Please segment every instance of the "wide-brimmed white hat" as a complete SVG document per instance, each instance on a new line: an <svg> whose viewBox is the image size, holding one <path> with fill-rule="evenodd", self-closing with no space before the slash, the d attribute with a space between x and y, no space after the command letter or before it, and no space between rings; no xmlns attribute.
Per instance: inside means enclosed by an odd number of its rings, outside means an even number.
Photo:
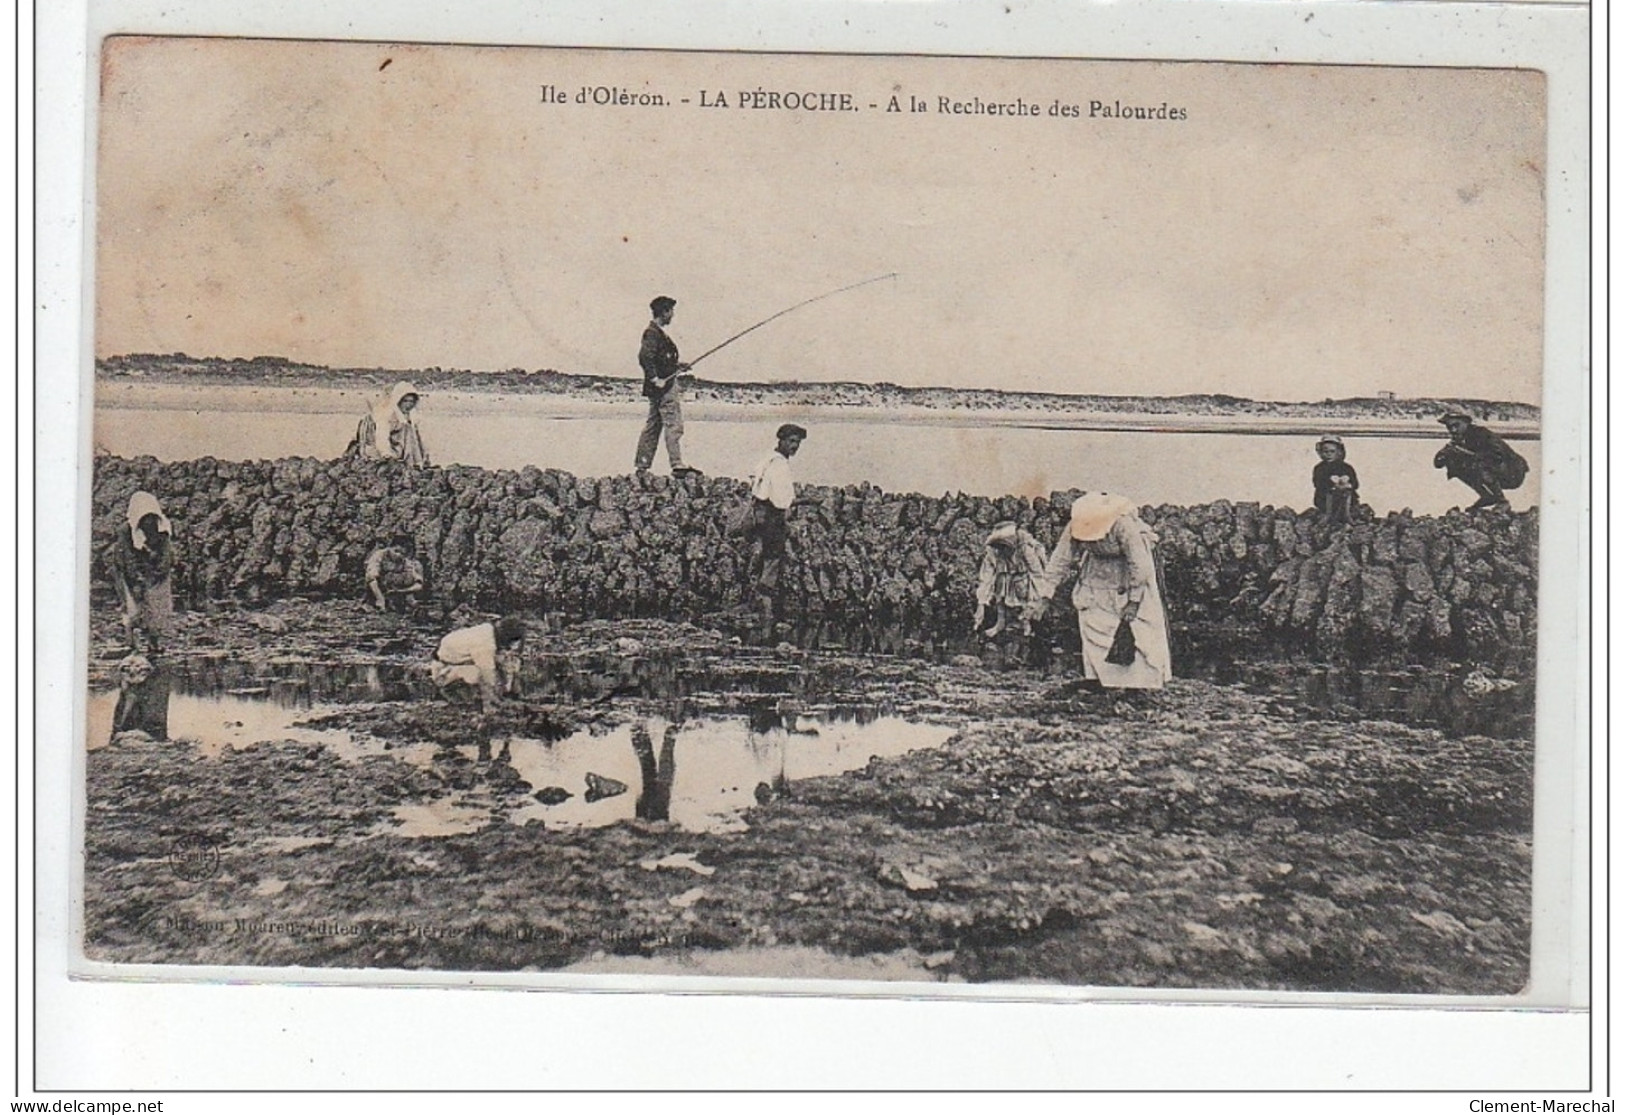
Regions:
<svg viewBox="0 0 1625 1115"><path fill-rule="evenodd" d="M1070 530L1072 537L1080 541L1097 541L1104 537L1120 517L1137 513L1137 507L1133 502L1123 497L1103 492L1091 492L1080 497L1072 504Z"/></svg>

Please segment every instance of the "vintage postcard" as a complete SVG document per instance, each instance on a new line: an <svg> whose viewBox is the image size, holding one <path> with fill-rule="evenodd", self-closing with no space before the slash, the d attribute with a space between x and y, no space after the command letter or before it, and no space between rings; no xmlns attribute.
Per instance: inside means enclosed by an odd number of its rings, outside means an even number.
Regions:
<svg viewBox="0 0 1625 1115"><path fill-rule="evenodd" d="M114 36L102 43L95 146L93 465L80 890L82 972L236 968L378 975L758 977L975 989L1361 993L1515 999L1532 986L1537 753L1581 744L1536 732L1537 616L1551 583L1540 567L1548 88L1540 70L684 52Z"/></svg>

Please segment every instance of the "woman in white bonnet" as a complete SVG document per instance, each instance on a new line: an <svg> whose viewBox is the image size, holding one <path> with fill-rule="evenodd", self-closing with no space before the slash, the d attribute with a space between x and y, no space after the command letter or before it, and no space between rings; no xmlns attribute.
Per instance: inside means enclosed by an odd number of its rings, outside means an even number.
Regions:
<svg viewBox="0 0 1625 1115"><path fill-rule="evenodd" d="M402 381L378 398L359 423L356 436L350 447L350 454L365 459L400 459L412 468L427 468L430 462L420 431L411 415L419 402L418 392L412 383Z"/></svg>
<svg viewBox="0 0 1625 1115"><path fill-rule="evenodd" d="M150 653L159 651L170 634L173 612L171 575L175 559L171 525L154 494L138 490L131 496L125 519L105 556L105 563L120 599L127 640L135 650ZM146 645L138 644L139 635Z"/></svg>
<svg viewBox="0 0 1625 1115"><path fill-rule="evenodd" d="M1063 532L1036 584L1037 598L1027 611L1032 619L1041 616L1059 584L1075 566L1079 574L1071 600L1079 616L1084 678L1111 689L1160 689L1172 675L1166 621L1153 556L1156 534L1137 516L1137 507L1124 497L1098 492L1083 495L1073 503L1069 528Z"/></svg>

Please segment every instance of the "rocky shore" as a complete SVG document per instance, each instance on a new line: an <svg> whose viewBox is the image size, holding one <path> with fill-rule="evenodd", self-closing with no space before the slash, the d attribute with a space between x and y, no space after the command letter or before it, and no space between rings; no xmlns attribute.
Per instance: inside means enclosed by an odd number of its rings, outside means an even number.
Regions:
<svg viewBox="0 0 1625 1115"><path fill-rule="evenodd" d="M682 664L676 700L644 690L604 704L565 700L566 715L598 722L608 762L609 724L654 716L675 720L742 703L874 706L953 729L942 745L764 789L736 832L691 831L667 820L627 820L601 828L555 827L516 768L472 746L485 736L540 735L549 727L503 717L484 723L435 699L348 704L310 716L289 737L224 749L123 735L88 752L85 839L86 953L99 961L513 972L568 970L1132 986L1474 994L1515 993L1527 978L1533 745L1372 720L1346 720L1285 697L1181 678L1153 697L1128 703L1031 670L771 648L742 659L737 640L700 628L654 621L595 621L537 638L527 658L631 663L672 657ZM396 646L400 619L342 603L279 602L259 625L232 614L184 617L182 647L209 630L225 640L211 651L251 667L306 659L326 646ZM473 818L472 832L412 833L400 818L430 813ZM700 730L677 746L678 770L703 770L712 742ZM310 730L345 732L343 749L321 744ZM411 653L422 654L432 635L410 631Z"/></svg>
<svg viewBox="0 0 1625 1115"><path fill-rule="evenodd" d="M173 522L182 562L176 580L184 601L263 601L285 597L356 598L363 592L363 564L373 546L401 533L413 537L441 604L590 616L691 620L747 604L745 547L724 526L745 495L744 482L728 478L577 477L555 470L490 471L461 466L413 473L390 463L296 459L250 462L101 459L94 464L93 539L98 554L113 536L131 492L144 487L157 495ZM1191 637L1237 641L1274 653L1350 662L1470 662L1503 671L1526 671L1533 662L1538 556L1537 513L1497 511L1418 518L1404 513L1337 528L1293 509L1222 502L1188 507L1156 506L1141 511L1160 536L1172 622ZM784 618L794 627L872 623L902 628L916 639L949 645L967 638L982 540L995 521L1014 518L1047 545L1060 535L1074 491L1036 499L901 495L866 486L804 489L791 519L791 555L785 575ZM1065 640L1065 608L1045 620Z"/></svg>
<svg viewBox="0 0 1625 1115"><path fill-rule="evenodd" d="M296 459L240 463L98 458L92 536L101 550L139 487L163 501L181 554L173 662L179 693L207 709L168 742L128 733L91 739L86 764L84 932L87 956L99 961L512 972L575 971L1413 993L1515 994L1528 976L1533 775L1532 693L1537 523L1533 512L1398 516L1335 528L1292 510L1228 503L1143 509L1160 536L1177 653L1201 641L1222 670L1184 671L1161 693L1128 696L1081 689L1069 657L969 655L973 584L987 528L1010 517L1052 542L1075 492L1040 499L902 496L871 487L809 488L793 516L785 625L759 640L733 622L747 557L723 527L745 490L732 478L609 477ZM762 781L725 831L631 813L600 828L559 822L560 803L603 792L644 800L651 779L604 778L634 724L676 730L677 794L697 794L730 728L790 756L877 715L934 729L934 742L825 775ZM528 616L522 701L486 717L436 696L422 668L447 624L515 607ZM362 603L364 559L376 542L409 533L430 569L431 607L419 616L381 614ZM93 588L91 684L105 702L124 652L110 600ZM259 737L235 737L254 716L220 699L309 708ZM520 773L557 747L585 749L586 781ZM1370 684L1370 709L1316 688L1337 671ZM1062 644L1076 630L1066 607L1053 609L1035 645ZM875 655L853 635L875 628L902 633ZM1450 703L1423 691L1448 678Z"/></svg>

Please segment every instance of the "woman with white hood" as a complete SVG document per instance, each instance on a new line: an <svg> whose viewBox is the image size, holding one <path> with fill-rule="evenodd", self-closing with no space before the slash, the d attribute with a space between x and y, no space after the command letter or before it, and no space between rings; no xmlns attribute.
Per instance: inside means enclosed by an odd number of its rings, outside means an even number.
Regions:
<svg viewBox="0 0 1625 1115"><path fill-rule="evenodd" d="M351 449L352 454L363 459L399 459L415 469L428 467L430 462L420 431L411 415L419 402L418 392L412 384L402 380L374 402L368 414L361 419Z"/></svg>
<svg viewBox="0 0 1625 1115"><path fill-rule="evenodd" d="M1160 689L1172 675L1166 622L1153 553L1157 535L1137 516L1137 507L1124 497L1098 492L1083 495L1073 503L1069 528L1063 532L1035 586L1036 599L1028 609L1029 618L1040 618L1062 580L1076 566L1078 579L1071 598L1079 618L1084 678L1111 689Z"/></svg>
<svg viewBox="0 0 1625 1115"><path fill-rule="evenodd" d="M131 497L123 523L106 554L106 564L121 602L127 640L137 652L159 652L170 634L173 611L171 578L175 557L171 524L154 495L146 491L137 491ZM146 645L136 643L139 634Z"/></svg>

